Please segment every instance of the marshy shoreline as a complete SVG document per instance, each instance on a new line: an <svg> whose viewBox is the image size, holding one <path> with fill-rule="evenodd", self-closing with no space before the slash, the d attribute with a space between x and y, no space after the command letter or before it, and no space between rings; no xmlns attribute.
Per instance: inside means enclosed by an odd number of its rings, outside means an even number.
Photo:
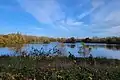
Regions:
<svg viewBox="0 0 120 80"><path fill-rule="evenodd" d="M111 80L119 80L120 78L120 70L119 72L120 66L120 60L116 59L110 59L97 57L95 58L90 57L86 58L77 58L70 56L69 57L57 56L51 57L53 56L1 56L0 59L0 78L3 80L39 80L75 80Z"/></svg>

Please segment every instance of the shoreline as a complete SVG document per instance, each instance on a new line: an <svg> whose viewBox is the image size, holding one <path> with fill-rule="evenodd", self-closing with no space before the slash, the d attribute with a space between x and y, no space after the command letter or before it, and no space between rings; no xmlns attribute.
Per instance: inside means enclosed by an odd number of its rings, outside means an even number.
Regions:
<svg viewBox="0 0 120 80"><path fill-rule="evenodd" d="M76 80L74 79L81 80L81 79L88 80L106 80L104 79L113 80L118 80L120 77L120 76L118 76L120 72L120 60L115 59L97 58L85 58L75 59L64 57L43 57L36 56L32 57L16 57L18 58L12 57L0 58L0 78L2 78L4 80L20 80L18 79L27 80L44 80L42 79L49 80L72 80L70 79Z"/></svg>

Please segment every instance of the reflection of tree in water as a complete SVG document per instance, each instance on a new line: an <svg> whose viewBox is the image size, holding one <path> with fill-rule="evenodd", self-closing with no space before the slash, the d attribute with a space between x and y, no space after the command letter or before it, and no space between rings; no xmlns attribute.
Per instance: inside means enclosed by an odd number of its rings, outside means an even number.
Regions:
<svg viewBox="0 0 120 80"><path fill-rule="evenodd" d="M67 46L71 48L75 48L77 46L74 44L68 44Z"/></svg>
<svg viewBox="0 0 120 80"><path fill-rule="evenodd" d="M0 43L0 48L7 47L5 45L1 45Z"/></svg>
<svg viewBox="0 0 120 80"><path fill-rule="evenodd" d="M112 50L120 50L120 45L106 45L106 48Z"/></svg>
<svg viewBox="0 0 120 80"><path fill-rule="evenodd" d="M102 45L97 44L95 45L86 45L86 46L94 48L105 48L111 50L120 50L120 45L114 44L108 44L104 45L106 44Z"/></svg>
<svg viewBox="0 0 120 80"><path fill-rule="evenodd" d="M86 45L87 47L98 48L105 48L106 45L102 45L96 44L97 45L93 44L93 46L91 43L90 45Z"/></svg>
<svg viewBox="0 0 120 80"><path fill-rule="evenodd" d="M8 47L9 49L15 52L15 54L17 54L20 55L18 54L23 55L22 53L22 49L24 46L24 44L15 44L17 45L9 46Z"/></svg>

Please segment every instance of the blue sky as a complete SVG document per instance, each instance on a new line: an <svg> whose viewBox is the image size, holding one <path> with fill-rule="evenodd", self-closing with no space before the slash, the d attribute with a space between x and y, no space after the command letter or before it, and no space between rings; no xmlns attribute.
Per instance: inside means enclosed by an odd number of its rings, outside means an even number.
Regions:
<svg viewBox="0 0 120 80"><path fill-rule="evenodd" d="M70 36L79 37L91 37L96 36L100 37L113 36L120 36L120 0L0 0L0 34L5 34L17 32L20 32L24 34L31 35L41 36L58 37L72 37Z"/></svg>

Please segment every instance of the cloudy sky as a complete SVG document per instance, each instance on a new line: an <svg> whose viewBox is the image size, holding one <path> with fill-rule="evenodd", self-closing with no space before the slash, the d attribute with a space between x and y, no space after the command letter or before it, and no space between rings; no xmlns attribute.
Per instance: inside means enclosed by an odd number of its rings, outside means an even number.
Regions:
<svg viewBox="0 0 120 80"><path fill-rule="evenodd" d="M88 37L97 36L101 37L112 36L120 36L120 0L0 0L0 34L5 34L9 33L20 32L24 34L42 36L62 37L72 37L70 36L79 37Z"/></svg>

